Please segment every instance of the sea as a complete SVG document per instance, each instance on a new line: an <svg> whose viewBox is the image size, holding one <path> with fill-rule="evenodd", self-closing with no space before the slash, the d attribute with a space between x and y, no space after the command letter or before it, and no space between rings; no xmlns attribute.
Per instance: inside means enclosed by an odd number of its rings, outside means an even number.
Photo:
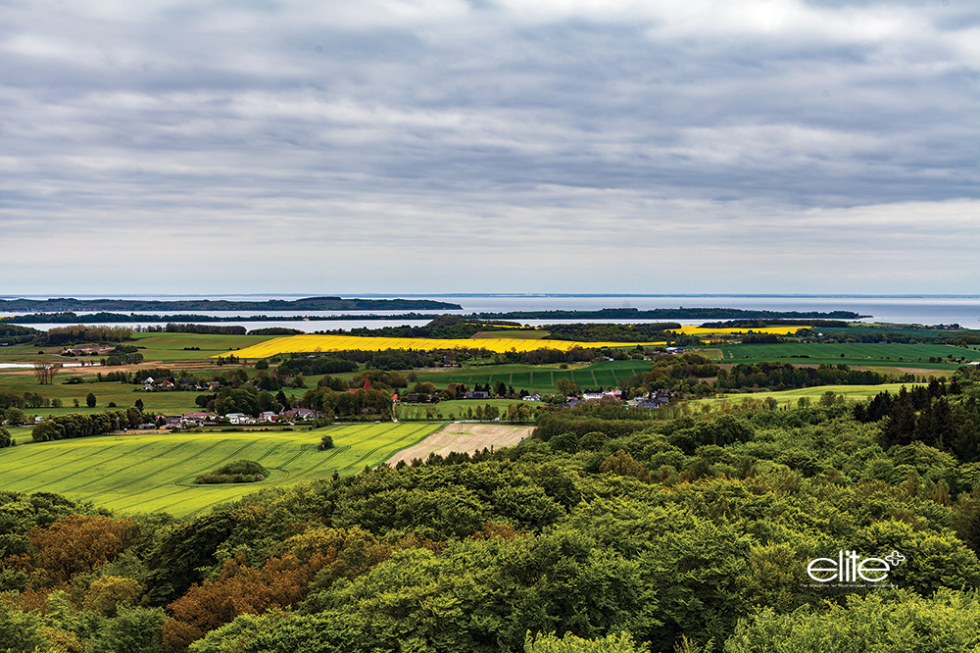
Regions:
<svg viewBox="0 0 980 653"><path fill-rule="evenodd" d="M430 299L459 304L463 310L439 311L418 311L427 314L466 315L485 312L501 313L514 311L597 310L605 308L634 308L641 310L664 308L732 308L737 309L810 312L852 311L862 316L861 322L930 325L957 325L969 329L980 329L980 295L733 295L711 294L660 295L612 294L413 294L387 295L353 293L338 295L346 298L395 299ZM366 319L356 312L344 311L340 319L322 320L304 319L333 313L291 310L279 313L268 311L207 312L197 311L188 314L240 317L281 315L299 319L260 321L233 321L210 324L243 326L250 330L272 327L294 328L308 333L401 325L422 326L429 320L398 319L408 311L369 311L375 315L386 315L393 319ZM213 300L262 301L338 294L334 293L308 294L188 295L72 295L77 298L93 298L163 300L206 299ZM527 319L514 321L533 326L548 324L578 322L583 320ZM66 325L62 323L33 324L27 325L41 330ZM7 295L0 298L46 299L54 296L23 296ZM125 323L130 326L159 326L158 322ZM685 324L697 325L707 320L675 320ZM588 320L594 322L627 323L631 320ZM17 325L16 313L6 319ZM181 316L180 312L165 311L168 315ZM666 320L635 320L632 322L649 322Z"/></svg>

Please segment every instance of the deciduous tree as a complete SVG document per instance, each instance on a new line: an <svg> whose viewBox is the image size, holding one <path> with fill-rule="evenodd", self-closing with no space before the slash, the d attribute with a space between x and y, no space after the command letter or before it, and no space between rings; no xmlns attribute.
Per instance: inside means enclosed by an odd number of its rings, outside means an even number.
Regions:
<svg viewBox="0 0 980 653"><path fill-rule="evenodd" d="M42 385L49 385L53 383L53 378L61 368L61 363L38 361L34 363L34 373L38 383Z"/></svg>

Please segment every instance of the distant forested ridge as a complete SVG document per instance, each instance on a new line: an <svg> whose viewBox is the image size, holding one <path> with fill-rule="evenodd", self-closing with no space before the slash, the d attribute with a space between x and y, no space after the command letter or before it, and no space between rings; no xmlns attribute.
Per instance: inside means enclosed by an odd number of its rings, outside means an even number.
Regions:
<svg viewBox="0 0 980 653"><path fill-rule="evenodd" d="M502 313L480 313L473 316L482 319L501 319L505 320L524 319L611 319L642 320L711 319L816 319L849 320L871 317L848 311L815 312L751 310L728 308L689 308L681 307L676 309L661 309L641 310L634 308L606 308L595 311L521 311Z"/></svg>
<svg viewBox="0 0 980 653"><path fill-rule="evenodd" d="M157 302L157 306L136 305L124 307L106 307L89 302L67 309L56 302L80 300L0 300L0 311L25 311L29 314L16 316L16 321L21 324L52 323L207 322L284 321L320 321L356 319L385 321L434 320L445 316L414 312L397 315L372 314L282 315L223 316L196 314L172 315L167 314L113 313L108 310L146 310L271 311L302 310L315 311L406 310L461 310L461 306L425 300L342 300L333 307L324 307L325 303L317 303L321 298L292 302L213 302L203 305L199 302L186 302L194 306L178 307L170 305L184 302ZM641 310L629 308L625 309L601 309L597 311L525 311L502 313L475 313L456 317L482 325L484 330L494 322L535 319L618 320L636 321L645 320L679 320L715 319L734 320L725 327L759 327L775 324L798 324L802 326L843 328L847 326L842 320L852 320L869 317L846 311L800 313L796 312L753 311L725 308L692 308ZM374 301L393 302L387 306L365 305ZM79 315L73 311L97 311L88 315ZM411 306L396 304L398 302L418 302ZM33 302L29 306L25 304L11 305L15 302ZM360 308L348 306L349 302L357 302ZM114 302L118 300L93 300L93 302ZM723 323L712 323L705 326L716 327ZM440 306L417 305L426 302Z"/></svg>
<svg viewBox="0 0 980 653"><path fill-rule="evenodd" d="M315 315L290 315L276 314L270 315L262 314L246 316L232 315L227 316L196 314L191 313L181 314L116 313L102 312L80 315L72 311L49 313L31 313L14 317L18 324L38 324L61 323L77 324L128 323L144 322L151 323L179 323L266 322L280 321L297 322L302 321L361 320L430 320L440 317L438 314L406 313L395 315L361 314L353 316L347 313Z"/></svg>
<svg viewBox="0 0 980 653"><path fill-rule="evenodd" d="M240 301L197 299L187 300L98 299L52 298L41 300L24 299L0 300L0 311L38 313L85 311L256 311L262 310L277 311L297 310L312 311L330 311L345 310L356 311L379 310L462 310L461 305L425 299L366 299L325 296L305 298L294 300Z"/></svg>

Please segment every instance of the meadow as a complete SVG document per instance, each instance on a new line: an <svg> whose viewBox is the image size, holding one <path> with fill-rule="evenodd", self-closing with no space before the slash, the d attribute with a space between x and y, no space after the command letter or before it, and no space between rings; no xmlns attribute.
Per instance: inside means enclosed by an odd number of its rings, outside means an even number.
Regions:
<svg viewBox="0 0 980 653"><path fill-rule="evenodd" d="M785 360L794 364L818 365L823 363L832 364L846 363L850 366L903 367L927 369L955 369L956 365L948 363L929 363L929 357L937 357L946 360L948 356L970 360L980 360L980 352L971 348L940 344L856 343L781 343L740 345L717 344L712 347L721 352L722 359L716 362L732 363Z"/></svg>
<svg viewBox="0 0 980 653"><path fill-rule="evenodd" d="M518 364L451 368L446 371L425 370L416 372L419 380L444 385L450 382L463 383L472 388L476 384L492 386L500 382L517 390L526 389L529 393L539 392L546 394L556 392L558 380L564 378L584 388L596 389L617 387L619 381L650 370L652 366L652 361L632 360L628 361L602 361L589 365L568 365L566 370L556 365L533 366Z"/></svg>
<svg viewBox="0 0 980 653"><path fill-rule="evenodd" d="M470 415L477 407L494 406L500 411L500 415L506 415L510 405L526 403L519 399L501 399L465 400L444 400L434 404L413 404L407 403L399 404L397 418L402 422L415 420L420 421L429 421L435 418L429 416L427 409L434 408L437 414L441 414L443 420L451 421L464 419L468 420L473 419ZM527 405L533 409L540 404L531 402Z"/></svg>
<svg viewBox="0 0 980 653"><path fill-rule="evenodd" d="M828 393L833 393L835 397L843 396L846 401L864 401L886 391L894 395L898 393L902 387L910 388L915 384L888 383L877 385L830 385L780 391L766 391L721 395L709 398L692 400L690 404L692 408L704 410L701 406L707 406L714 409L737 406L744 401L765 401L771 398L777 402L776 407L796 407L801 398L806 398L813 404L817 403Z"/></svg>
<svg viewBox="0 0 980 653"><path fill-rule="evenodd" d="M218 354L255 346L274 338L274 336L176 333L134 333L132 344L138 347L146 360L168 363L179 361L207 359Z"/></svg>
<svg viewBox="0 0 980 653"><path fill-rule="evenodd" d="M366 466L376 466L401 450L417 444L443 426L439 424L383 424L336 425L310 431L237 431L213 430L180 434L160 433L113 435L37 443L0 450L0 476L4 490L23 492L53 492L77 499L89 501L121 513L167 512L176 516L192 515L264 488L288 486L337 474L360 472ZM209 472L223 464L243 459L259 462L272 473L266 480L255 483L199 486L194 483L195 476ZM335 448L324 451L318 449L322 435L332 436ZM18 441L30 442L29 438L22 437Z"/></svg>

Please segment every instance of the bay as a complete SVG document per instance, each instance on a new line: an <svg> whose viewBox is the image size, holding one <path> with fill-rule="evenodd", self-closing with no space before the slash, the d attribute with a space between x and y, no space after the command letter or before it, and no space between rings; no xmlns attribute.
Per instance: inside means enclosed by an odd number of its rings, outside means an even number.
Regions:
<svg viewBox="0 0 980 653"><path fill-rule="evenodd" d="M343 297L386 298L427 298L460 303L463 311L425 311L429 314L446 314L465 315L488 312L571 310L597 310L605 308L634 308L641 310L664 308L731 308L749 310L795 311L801 312L846 310L869 316L859 321L921 325L958 324L963 328L980 329L980 295L964 296L935 295L931 296L799 295L615 295L531 294L376 295L346 293ZM322 316L324 312L287 311L284 316L301 318L296 320L239 321L212 323L222 325L240 325L250 330L274 327L294 328L309 333L317 331L360 328L378 328L395 325L423 326L428 320L397 319L404 311L372 311L373 314L395 316L390 320L371 320L348 312L339 320L303 320L302 316ZM294 299L312 294L222 295L208 296L186 295L108 296L123 299L221 299L263 301L270 299ZM276 316L272 311L198 312L188 314L223 316L227 317ZM581 321L569 320L516 320L530 326ZM589 320L590 322L623 323L649 322L662 320L625 320ZM30 324L34 328L47 329L65 324ZM127 326L158 326L159 322L139 322ZM685 324L701 324L705 320L679 320ZM16 315L9 321L17 325ZM180 312L170 312L174 316L181 316ZM116 322L109 326L123 326Z"/></svg>

